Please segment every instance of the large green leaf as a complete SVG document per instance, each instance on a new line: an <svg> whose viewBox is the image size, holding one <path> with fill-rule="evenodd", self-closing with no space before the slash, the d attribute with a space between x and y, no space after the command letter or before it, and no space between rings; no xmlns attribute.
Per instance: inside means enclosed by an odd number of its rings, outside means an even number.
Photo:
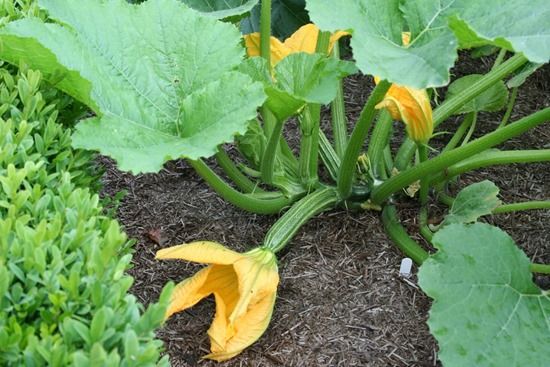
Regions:
<svg viewBox="0 0 550 367"><path fill-rule="evenodd" d="M463 47L470 47L482 44L491 44L511 50L524 53L529 60L540 63L547 63L550 58L550 2L546 0L494 0L490 1L468 0L449 0L441 2L450 4L446 15L451 16L450 23ZM473 32L478 39L470 43L469 38Z"/></svg>
<svg viewBox="0 0 550 367"><path fill-rule="evenodd" d="M426 294L434 299L428 322L431 331L439 343L439 356L445 367L462 366L489 366L500 367L547 366L550 347L550 294L541 290L533 283L529 260L506 233L499 229L486 224L478 223L471 225L455 224L444 227L434 235L433 243L439 251L421 266L419 274L419 284Z"/></svg>
<svg viewBox="0 0 550 367"><path fill-rule="evenodd" d="M321 54L309 54L301 52L292 54L286 57L275 66L273 79L270 75L265 59L258 57L254 57L241 64L238 70L249 75L252 79L264 83L266 93L268 97L266 104L279 120L284 120L294 114L307 103L328 104L335 98L339 80L346 76L353 74L358 71L353 63L332 58L328 58Z"/></svg>
<svg viewBox="0 0 550 367"><path fill-rule="evenodd" d="M460 191L453 203L449 213L444 220L443 225L455 223L469 223L474 222L480 217L486 215L491 214L494 209L501 205L501 202L498 198L499 188L492 182L487 179L482 182L471 184Z"/></svg>
<svg viewBox="0 0 550 367"><path fill-rule="evenodd" d="M266 99L261 85L244 75L231 70L243 60L244 52L239 33L233 26L199 14L175 0L156 0L132 6L121 0L106 1L84 0L43 0L39 3L49 12L49 16L64 25L46 24L30 19L13 22L0 31L2 46L0 57L14 64L22 62L43 72L46 79L93 109L98 116L79 124L74 135L74 145L81 148L95 149L116 159L121 169L136 172L157 172L166 160L182 157L196 159L214 154L218 145L232 140L236 133L245 133L248 121L256 116L256 109Z"/></svg>
<svg viewBox="0 0 550 367"><path fill-rule="evenodd" d="M447 25L439 1L432 0L419 2L410 0L402 5L400 0L336 0L332 1L307 1L307 8L313 21L323 30L351 29L353 33L351 45L360 70L367 74L375 75L393 82L414 87L438 86L446 84L449 79L449 70L456 58L456 40ZM412 41L408 48L402 45L402 32L409 28L412 34ZM334 9L338 9L337 17Z"/></svg>
<svg viewBox="0 0 550 367"><path fill-rule="evenodd" d="M480 111L493 112L498 111L505 107L508 100L508 90L503 81L498 81L482 93L462 106L455 114L463 114L471 112L482 112ZM447 91L446 99L449 99L457 95L474 84L481 79L484 75L476 74L471 74L458 79L451 83Z"/></svg>
<svg viewBox="0 0 550 367"><path fill-rule="evenodd" d="M315 1L309 0L306 5L312 19L323 30L349 29L354 33L351 42L359 68L365 73L375 75L395 83L421 88L445 85L449 80L449 71L457 56L457 36L462 46L467 47L494 44L523 53L534 62L547 62L550 57L550 3L546 0L499 0L489 1L467 0L436 0L414 1L388 0L349 0ZM403 31L411 31L411 43L407 46L402 45L401 35ZM338 8L338 16L334 15Z"/></svg>
<svg viewBox="0 0 550 367"><path fill-rule="evenodd" d="M239 15L249 12L260 0L222 0L224 1L217 0L180 0L190 7L196 10L218 19L222 19Z"/></svg>

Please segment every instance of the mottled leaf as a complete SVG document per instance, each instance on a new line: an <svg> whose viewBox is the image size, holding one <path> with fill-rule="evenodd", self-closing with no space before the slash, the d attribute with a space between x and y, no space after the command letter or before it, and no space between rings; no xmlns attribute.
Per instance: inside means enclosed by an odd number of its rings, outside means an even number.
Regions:
<svg viewBox="0 0 550 367"><path fill-rule="evenodd" d="M455 223L470 223L474 222L480 217L486 215L491 214L493 210L502 203L498 198L499 189L492 181L484 180L482 182L471 184L460 191L453 203L449 213L442 224L445 225Z"/></svg>
<svg viewBox="0 0 550 367"><path fill-rule="evenodd" d="M547 366L550 347L550 295L533 284L529 260L506 233L499 229L483 223L476 223L472 225L456 224L446 226L435 234L432 242L439 251L420 266L419 283L424 292L434 300L431 309L428 324L439 345L439 357L445 367L475 366L479 367L524 366Z"/></svg>

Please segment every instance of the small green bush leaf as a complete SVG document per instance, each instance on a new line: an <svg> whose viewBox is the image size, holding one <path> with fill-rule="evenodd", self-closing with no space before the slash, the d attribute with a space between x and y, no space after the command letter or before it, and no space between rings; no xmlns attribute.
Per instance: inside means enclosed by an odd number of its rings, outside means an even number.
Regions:
<svg viewBox="0 0 550 367"><path fill-rule="evenodd" d="M75 133L73 142L76 147L97 150L116 159L121 169L136 173L158 171L166 160L182 157L194 159L214 155L219 144L232 141L235 134L245 133L248 121L256 116L256 110L266 97L259 83L254 83L247 77L231 70L240 63L245 53L238 30L233 26L202 15L186 7L176 0L149 1L139 5L131 5L121 1L98 2L93 0L44 0L39 3L49 12L49 16L64 25L44 24L27 18L10 24L0 31L3 48L1 57L15 64L22 62L43 72L46 78L73 97L93 108L98 116L81 124Z"/></svg>
<svg viewBox="0 0 550 367"><path fill-rule="evenodd" d="M148 308L156 311L145 314L142 307L128 291L133 278L123 274L130 264L131 246L115 221L106 217L96 192L101 171L97 170L90 152L72 150L70 143L71 127L61 124L60 116L68 112L64 108L74 100L41 81L40 73L22 67L18 69L3 63L0 67L0 98L4 107L0 111L0 188L0 366L34 366L99 365L103 366L166 365L166 357L158 362L163 344L154 338L154 331L162 322L167 301L164 295L163 305L151 303ZM137 354L124 354L124 336L128 330L139 331ZM15 15L34 0L18 2ZM0 18L7 8L0 5ZM33 109L24 112L30 100ZM14 5L11 0L3 5ZM64 119L72 121L68 114Z"/></svg>
<svg viewBox="0 0 550 367"><path fill-rule="evenodd" d="M480 216L491 214L493 210L502 203L498 198L499 189L492 181L484 180L484 181L470 185L460 191L453 203L449 213L442 224L445 225L455 223L468 223L475 222Z"/></svg>
<svg viewBox="0 0 550 367"><path fill-rule="evenodd" d="M493 112L498 111L505 107L508 99L508 90L503 81L498 81L485 91L461 107L455 114L463 114L471 112L479 112L483 111L488 112ZM452 82L449 86L446 97L447 99L452 98L478 81L483 77L483 75L477 74L471 74L458 79Z"/></svg>
<svg viewBox="0 0 550 367"><path fill-rule="evenodd" d="M389 0L351 0L313 1L309 0L306 5L312 20L323 30L351 30L353 34L351 45L360 70L364 73L378 76L395 83L418 88L435 87L449 83L449 70L456 60L459 43L461 47L477 47L489 44L524 53L526 57L535 62L547 62L550 58L550 35L547 31L550 17L550 3L546 0L499 0L491 1L465 0L437 0L415 1ZM402 44L402 31L411 31L411 42L407 47ZM338 16L334 15L338 8Z"/></svg>
<svg viewBox="0 0 550 367"><path fill-rule="evenodd" d="M445 367L464 366L492 367L509 366L547 366L550 347L550 300L548 292L543 292L533 283L529 260L506 233L499 229L483 223L476 223L472 225L455 224L447 226L436 233L432 242L439 251L428 259L420 268L419 283L424 292L434 300L428 322L431 332L439 342L439 356Z"/></svg>

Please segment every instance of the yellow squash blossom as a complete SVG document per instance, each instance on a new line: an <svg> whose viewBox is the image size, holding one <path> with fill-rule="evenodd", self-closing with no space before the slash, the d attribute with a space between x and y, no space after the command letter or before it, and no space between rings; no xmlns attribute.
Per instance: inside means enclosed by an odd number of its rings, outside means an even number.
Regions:
<svg viewBox="0 0 550 367"><path fill-rule="evenodd" d="M398 85L392 85L381 102L376 107L377 109L386 108L389 112L394 120L399 120L405 123L408 136L414 141L421 144L426 144L433 134L433 125L432 110L429 97L427 91ZM410 32L403 32L402 37L403 45L408 45L410 40ZM378 83L380 79L375 76L375 83Z"/></svg>
<svg viewBox="0 0 550 367"><path fill-rule="evenodd" d="M266 329L270 321L275 301L279 278L276 258L273 252L264 248L257 248L242 254L231 250L215 242L200 241L159 250L156 255L156 259L181 259L210 265L199 271L193 276L184 280L175 287L167 312L166 317L191 307L211 294L215 297L216 313L208 333L211 343L211 353L203 357L219 361L226 360L235 356L258 339Z"/></svg>
<svg viewBox="0 0 550 367"><path fill-rule="evenodd" d="M318 27L313 24L306 24L298 29L298 30L283 42L274 37L270 37L271 62L273 66L292 53L305 52L310 54L315 53L318 36L320 31ZM260 33L253 33L244 36L247 52L250 57L255 56L260 56ZM338 39L349 34L348 32L338 31L331 35L329 43L329 52L331 52L335 44Z"/></svg>

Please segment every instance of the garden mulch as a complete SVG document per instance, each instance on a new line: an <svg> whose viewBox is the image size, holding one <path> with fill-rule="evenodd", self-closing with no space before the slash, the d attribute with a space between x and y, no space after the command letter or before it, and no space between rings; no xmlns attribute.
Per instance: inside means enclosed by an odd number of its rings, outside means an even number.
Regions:
<svg viewBox="0 0 550 367"><path fill-rule="evenodd" d="M418 287L416 275L408 279L399 278L399 265L403 256L386 236L377 211L355 213L333 209L314 218L303 227L280 256L279 265L281 279L275 310L268 330L255 344L221 366L437 366L437 346L426 325L430 301ZM155 252L163 247L203 239L217 241L241 252L261 243L264 235L278 216L261 216L239 210L218 197L184 161L170 162L160 173L135 176L118 171L108 159L100 158L107 170L104 180L104 195L113 195L122 190L128 191L117 210L117 217L130 237L136 240L133 268L128 272L136 279L131 291L143 304L154 303L167 280L177 282L195 273L200 265L176 261L158 261L154 259ZM173 366L215 366L216 362L200 360L210 350L206 331L214 315L214 301L209 298L196 306L169 319L157 336L164 341ZM501 189L501 198L505 203L550 198L550 164L530 164L484 169L461 177L459 187L486 179L494 181ZM486 219L507 231L534 261L550 263L550 211L531 211L494 216ZM520 90L512 121L550 104L550 68L546 66L537 72ZM372 86L371 77L356 76L346 79L345 88L350 122L355 120ZM548 148L550 143L550 126L546 124L502 145L502 149ZM488 71L491 59L473 60L463 57L453 71L454 75ZM417 235L415 202L403 199L398 205L402 221L411 234ZM503 113L480 114L478 134L494 130ZM432 202L432 218L444 213L440 205ZM550 288L549 278L537 277L537 281L542 287ZM441 129L456 127L457 119L451 118ZM446 137L436 137L430 143L439 148ZM396 122L397 140L402 136L403 127ZM298 132L291 130L286 133L295 138Z"/></svg>

